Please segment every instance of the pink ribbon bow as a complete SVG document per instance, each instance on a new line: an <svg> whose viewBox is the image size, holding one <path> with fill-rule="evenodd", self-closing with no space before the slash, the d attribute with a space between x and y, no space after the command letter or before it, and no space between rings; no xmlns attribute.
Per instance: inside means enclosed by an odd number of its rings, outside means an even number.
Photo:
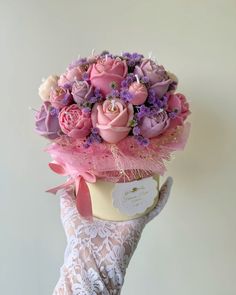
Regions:
<svg viewBox="0 0 236 295"><path fill-rule="evenodd" d="M61 189L66 188L68 188L70 185L75 184L76 200L76 205L77 209L81 216L85 217L86 218L91 219L92 215L92 207L91 198L88 186L86 182L87 181L91 183L95 183L96 181L96 176L90 172L86 172L78 173L76 176L72 177L70 171L58 163L52 162L50 164L49 162L49 167L56 173L65 176L70 176L70 178L63 184L53 188L46 191L47 192L55 194Z"/></svg>

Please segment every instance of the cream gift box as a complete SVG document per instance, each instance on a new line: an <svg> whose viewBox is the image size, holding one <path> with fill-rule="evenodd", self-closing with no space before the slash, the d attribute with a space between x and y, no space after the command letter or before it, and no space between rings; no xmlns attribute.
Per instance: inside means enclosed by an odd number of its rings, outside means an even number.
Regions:
<svg viewBox="0 0 236 295"><path fill-rule="evenodd" d="M90 191L91 198L93 211L93 215L101 219L116 221L121 221L133 219L144 215L151 211L156 204L158 200L159 186L159 175L155 175L154 177L150 177L141 179L141 180L124 183L116 183L100 180L95 183L87 183ZM136 211L139 211L139 213L134 213L135 211L135 207L139 207ZM138 190L141 188L140 193Z"/></svg>

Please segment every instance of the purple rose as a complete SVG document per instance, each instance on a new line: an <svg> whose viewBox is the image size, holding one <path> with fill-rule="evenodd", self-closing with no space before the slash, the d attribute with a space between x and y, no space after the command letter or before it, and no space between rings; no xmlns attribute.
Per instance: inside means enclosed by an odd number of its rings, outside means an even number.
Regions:
<svg viewBox="0 0 236 295"><path fill-rule="evenodd" d="M140 129L140 133L143 137L147 138L151 138L156 137L161 134L169 127L170 121L166 112L167 111L162 111L156 115L150 116L146 116L143 118L139 127Z"/></svg>
<svg viewBox="0 0 236 295"><path fill-rule="evenodd" d="M74 98L74 101L79 104L83 104L83 102L87 101L92 97L93 93L93 87L88 84L88 82L84 81L75 81L72 87L72 94Z"/></svg>
<svg viewBox="0 0 236 295"><path fill-rule="evenodd" d="M41 135L51 140L52 140L60 136L61 129L59 123L58 117L58 113L56 109L52 107L50 102L46 101L41 107L41 110L36 113L35 118L35 131Z"/></svg>
<svg viewBox="0 0 236 295"><path fill-rule="evenodd" d="M135 73L136 74L141 78L145 76L147 76L149 80L151 87L149 88L154 90L158 98L161 98L168 90L173 81L168 75L166 71L162 65L157 65L153 60L149 59L144 59L141 64L140 66L135 66L134 74Z"/></svg>
<svg viewBox="0 0 236 295"><path fill-rule="evenodd" d="M65 106L70 105L73 101L72 95L71 94L68 89L60 88L62 87L58 87L56 88L51 90L50 97L50 101L53 107L58 109L62 109Z"/></svg>

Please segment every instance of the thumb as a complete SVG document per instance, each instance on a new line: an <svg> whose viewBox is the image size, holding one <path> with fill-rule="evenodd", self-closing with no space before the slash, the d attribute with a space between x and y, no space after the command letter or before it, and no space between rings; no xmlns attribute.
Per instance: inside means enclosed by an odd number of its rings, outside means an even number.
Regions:
<svg viewBox="0 0 236 295"><path fill-rule="evenodd" d="M159 192L159 197L158 201L156 205L152 210L152 211L148 213L146 223L150 222L151 220L159 214L164 207L168 200L173 182L173 178L172 177L168 177L164 184L162 186Z"/></svg>

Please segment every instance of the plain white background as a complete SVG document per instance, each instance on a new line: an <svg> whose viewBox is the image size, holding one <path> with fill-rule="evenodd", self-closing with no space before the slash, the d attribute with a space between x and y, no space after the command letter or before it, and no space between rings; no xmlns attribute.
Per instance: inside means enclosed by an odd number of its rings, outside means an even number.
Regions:
<svg viewBox="0 0 236 295"><path fill-rule="evenodd" d="M77 55L87 56L94 47L97 53L104 49L117 53L121 51L137 51L147 55L151 50L158 61L179 77L179 90L187 96L191 104L192 114L190 118L192 125L191 135L185 151L176 153L175 159L168 165L168 174L173 176L174 184L170 200L161 215L147 226L128 269L123 290L124 295L154 294L169 295L236 295L235 273L236 269L236 239L235 235L236 217L235 171L236 163L235 117L236 101L235 90L236 4L234 0L221 0L127 1L78 1L32 1L6 1L0 0L0 57L1 105L0 109L1 145L0 180L0 293L6 295L51 295L59 275L59 268L62 264L65 240L59 217L59 203L57 198L46 193L45 190L64 181L61 177L55 175L46 167L50 157L42 151L47 142L33 132L33 113L28 110L29 105L38 109L41 103L37 93L41 78L53 73L60 74Z"/></svg>

